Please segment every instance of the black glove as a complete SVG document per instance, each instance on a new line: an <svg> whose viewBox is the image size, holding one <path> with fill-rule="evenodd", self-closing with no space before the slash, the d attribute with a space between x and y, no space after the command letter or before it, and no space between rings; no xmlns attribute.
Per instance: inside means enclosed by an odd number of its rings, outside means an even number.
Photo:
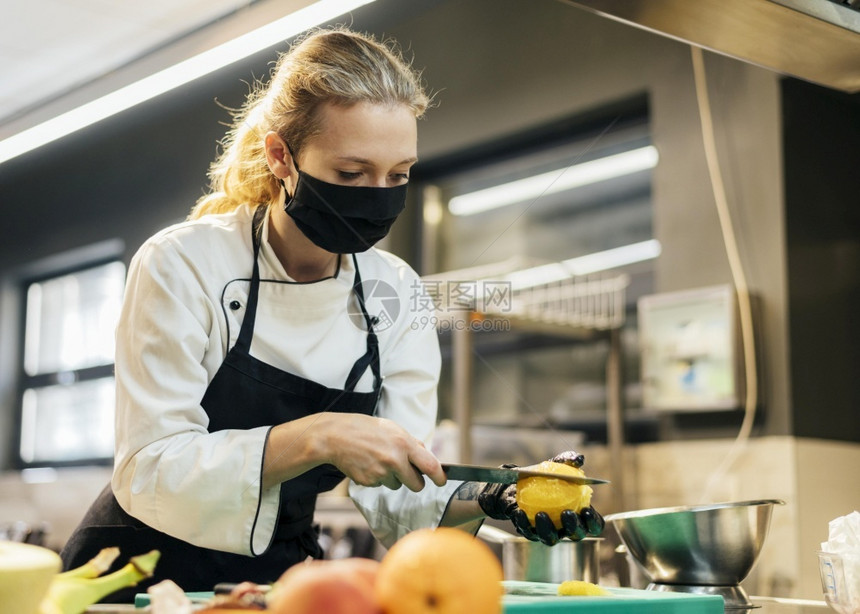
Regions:
<svg viewBox="0 0 860 614"><path fill-rule="evenodd" d="M525 512L519 508L516 502L516 484L487 483L478 496L478 504L488 517L500 520L511 520L519 533L524 537L532 541L538 541L551 546L557 543L561 538L567 537L574 541L580 541L588 535L597 536L601 534L605 523L603 517L591 505L577 512L573 510L563 510L560 515L562 528L556 529L552 520L546 512L538 512L535 516L535 525L531 524ZM563 463L579 468L584 464L584 456L571 450L552 457L551 462ZM514 464L504 464L502 468L516 468Z"/></svg>

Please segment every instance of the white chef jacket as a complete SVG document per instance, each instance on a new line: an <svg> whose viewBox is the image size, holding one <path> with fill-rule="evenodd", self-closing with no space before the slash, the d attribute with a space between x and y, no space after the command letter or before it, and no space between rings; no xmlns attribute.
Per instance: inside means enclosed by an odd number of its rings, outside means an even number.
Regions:
<svg viewBox="0 0 860 614"><path fill-rule="evenodd" d="M277 521L280 485L263 490L261 480L265 443L271 425L247 430L229 429L211 433L200 400L238 335L244 314L253 259L251 228L253 208L244 205L233 212L209 216L171 226L149 239L132 258L117 334L116 355L116 448L112 487L120 507L149 526L198 546L248 555L259 555L269 547ZM268 219L266 215L259 257L261 283L251 355L265 363L332 388L342 389L354 362L366 352L367 333L357 323L361 316L352 289L355 271L351 256L342 256L338 277L310 283L292 282L268 242ZM369 314L383 316L377 327L383 383L377 415L396 422L429 447L437 412L436 390L441 362L436 330L427 323L433 311L416 273L399 258L381 250L373 249L357 255ZM425 478L426 487L418 493L350 484L349 494L379 540L387 546L415 528L437 526L453 492L462 482L450 481L440 488ZM354 390L371 391L374 385L371 370L367 369Z"/></svg>

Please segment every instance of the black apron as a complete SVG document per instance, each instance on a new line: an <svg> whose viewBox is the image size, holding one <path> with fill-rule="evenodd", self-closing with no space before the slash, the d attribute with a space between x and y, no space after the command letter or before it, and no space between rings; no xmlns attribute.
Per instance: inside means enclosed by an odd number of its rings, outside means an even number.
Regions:
<svg viewBox="0 0 860 614"><path fill-rule="evenodd" d="M289 567L310 557L321 558L322 552L312 523L317 494L333 488L346 476L332 465L322 465L281 484L278 524L271 545L262 555L253 557L198 547L151 528L128 514L120 507L108 484L92 505L61 553L64 570L84 564L104 547L118 546L122 553L112 569L125 564L131 556L157 549L162 553L154 577L132 588L112 594L104 601L131 602L135 594L164 579L171 579L186 591L209 591L219 582L251 581L265 584L274 581ZM318 383L281 370L250 356L260 283L258 260L260 245L260 229L267 207L261 206L256 211L252 227L254 260L246 309L238 339L208 386L201 403L209 417L209 432L227 429L246 429L279 424L324 411L374 415L380 394L381 382L378 343L373 327L376 322L366 311L357 259L353 256L355 266L354 291L367 326L367 351L352 367L343 390L329 388ZM369 366L375 379L372 392L355 392L354 387ZM240 488L229 483L229 476L224 476L225 488Z"/></svg>

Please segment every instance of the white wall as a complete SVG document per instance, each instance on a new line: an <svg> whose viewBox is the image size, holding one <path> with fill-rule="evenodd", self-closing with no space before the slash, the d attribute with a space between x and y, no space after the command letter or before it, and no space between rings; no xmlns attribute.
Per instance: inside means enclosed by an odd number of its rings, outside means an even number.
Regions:
<svg viewBox="0 0 860 614"><path fill-rule="evenodd" d="M54 480L40 483L28 483L19 472L0 472L0 528L18 522L24 522L35 527L45 523L47 529L45 546L59 551L81 519L91 503L110 480L110 469L106 468L58 469Z"/></svg>

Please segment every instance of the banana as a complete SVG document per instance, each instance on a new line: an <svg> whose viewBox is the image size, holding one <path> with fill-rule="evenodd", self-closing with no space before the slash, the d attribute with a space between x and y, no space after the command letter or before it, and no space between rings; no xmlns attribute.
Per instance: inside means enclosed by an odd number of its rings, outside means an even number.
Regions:
<svg viewBox="0 0 860 614"><path fill-rule="evenodd" d="M123 588L136 585L142 580L152 576L160 554L157 550L134 557L123 568L105 576L98 577L111 563L119 553L116 549L105 549L85 565L58 575L52 581L47 595L41 604L39 614L82 614L91 605L98 602L104 597Z"/></svg>
<svg viewBox="0 0 860 614"><path fill-rule="evenodd" d="M69 579L74 578L96 578L108 570L115 559L119 556L120 552L119 548L115 547L103 548L96 556L80 567L58 574L57 578Z"/></svg>

